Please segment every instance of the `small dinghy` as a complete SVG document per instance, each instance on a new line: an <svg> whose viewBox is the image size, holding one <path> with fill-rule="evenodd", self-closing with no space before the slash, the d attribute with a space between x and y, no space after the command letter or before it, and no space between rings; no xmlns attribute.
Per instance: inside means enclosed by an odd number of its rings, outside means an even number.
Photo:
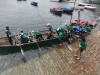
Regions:
<svg viewBox="0 0 100 75"><path fill-rule="evenodd" d="M78 6L90 6L90 4L80 3L78 3Z"/></svg>
<svg viewBox="0 0 100 75"><path fill-rule="evenodd" d="M31 5L38 6L38 2L36 2L32 1L31 4Z"/></svg>
<svg viewBox="0 0 100 75"><path fill-rule="evenodd" d="M96 7L88 6L84 6L84 8L90 10L95 11L96 9Z"/></svg>

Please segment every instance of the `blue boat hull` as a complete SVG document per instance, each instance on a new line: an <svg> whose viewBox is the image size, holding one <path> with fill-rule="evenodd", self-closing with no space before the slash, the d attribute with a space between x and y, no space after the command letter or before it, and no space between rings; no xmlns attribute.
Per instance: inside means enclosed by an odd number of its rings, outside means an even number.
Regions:
<svg viewBox="0 0 100 75"><path fill-rule="evenodd" d="M31 5L38 6L38 2L31 2Z"/></svg>
<svg viewBox="0 0 100 75"><path fill-rule="evenodd" d="M54 14L62 16L60 15L62 15L62 11L56 11L52 9L50 9L50 12L54 13Z"/></svg>
<svg viewBox="0 0 100 75"><path fill-rule="evenodd" d="M61 7L62 10L63 8L63 13L72 14L73 10L72 8Z"/></svg>

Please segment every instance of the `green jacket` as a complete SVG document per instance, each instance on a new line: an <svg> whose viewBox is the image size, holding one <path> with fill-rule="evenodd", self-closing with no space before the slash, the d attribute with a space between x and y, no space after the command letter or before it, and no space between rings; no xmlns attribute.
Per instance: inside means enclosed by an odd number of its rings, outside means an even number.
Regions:
<svg viewBox="0 0 100 75"><path fill-rule="evenodd" d="M93 31L91 30L93 29L89 26L85 28L87 29L86 30L89 32Z"/></svg>
<svg viewBox="0 0 100 75"><path fill-rule="evenodd" d="M23 33L22 38L23 36L23 41L28 41L28 35L25 33Z"/></svg>
<svg viewBox="0 0 100 75"><path fill-rule="evenodd" d="M80 44L83 49L86 49L87 45L87 42L82 42L81 40L81 44Z"/></svg>
<svg viewBox="0 0 100 75"><path fill-rule="evenodd" d="M6 30L6 34L7 32L10 36L11 34L10 30Z"/></svg>
<svg viewBox="0 0 100 75"><path fill-rule="evenodd" d="M60 39L65 39L67 37L61 32L60 31L58 35Z"/></svg>
<svg viewBox="0 0 100 75"><path fill-rule="evenodd" d="M39 35L42 34L38 31L35 31L34 34L35 38L37 36L35 35Z"/></svg>
<svg viewBox="0 0 100 75"><path fill-rule="evenodd" d="M7 37L11 37L11 33L10 30L6 30Z"/></svg>
<svg viewBox="0 0 100 75"><path fill-rule="evenodd" d="M58 32L63 32L65 30L61 27L60 27L58 28L57 29Z"/></svg>

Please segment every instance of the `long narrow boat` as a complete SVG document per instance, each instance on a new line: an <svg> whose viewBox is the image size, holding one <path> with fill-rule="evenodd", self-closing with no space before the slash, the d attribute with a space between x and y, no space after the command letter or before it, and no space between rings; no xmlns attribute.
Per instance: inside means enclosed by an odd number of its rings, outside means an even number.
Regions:
<svg viewBox="0 0 100 75"><path fill-rule="evenodd" d="M59 39L55 38L47 40L43 40L43 41L36 42L36 39L33 39L34 41L30 43L27 43L23 44L18 46L14 45L13 46L9 44L7 37L4 37L0 38L0 55L5 55L15 53L20 52L21 49L20 48L21 45L21 47L24 51L32 50L33 49L37 49L38 48L37 44L37 42L39 46L42 47L46 46L50 46L54 44L57 44L61 42ZM41 32L44 36L45 37L47 33L46 32L48 31L41 31Z"/></svg>
<svg viewBox="0 0 100 75"><path fill-rule="evenodd" d="M90 6L90 4L80 3L78 3L78 6Z"/></svg>
<svg viewBox="0 0 100 75"><path fill-rule="evenodd" d="M90 10L95 11L97 8L96 7L88 6L84 6L84 8Z"/></svg>

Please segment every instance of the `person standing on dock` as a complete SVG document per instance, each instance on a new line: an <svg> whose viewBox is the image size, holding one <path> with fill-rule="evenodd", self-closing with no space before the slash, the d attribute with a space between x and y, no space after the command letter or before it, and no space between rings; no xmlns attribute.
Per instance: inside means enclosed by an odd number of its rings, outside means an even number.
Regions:
<svg viewBox="0 0 100 75"><path fill-rule="evenodd" d="M12 40L11 33L9 27L10 26L6 26L6 33L9 40L9 42L12 46L13 45Z"/></svg>
<svg viewBox="0 0 100 75"><path fill-rule="evenodd" d="M79 48L76 53L76 55L73 55L78 58L76 59L80 59L81 58L81 54L87 47L87 43L85 39L86 38L81 38Z"/></svg>

